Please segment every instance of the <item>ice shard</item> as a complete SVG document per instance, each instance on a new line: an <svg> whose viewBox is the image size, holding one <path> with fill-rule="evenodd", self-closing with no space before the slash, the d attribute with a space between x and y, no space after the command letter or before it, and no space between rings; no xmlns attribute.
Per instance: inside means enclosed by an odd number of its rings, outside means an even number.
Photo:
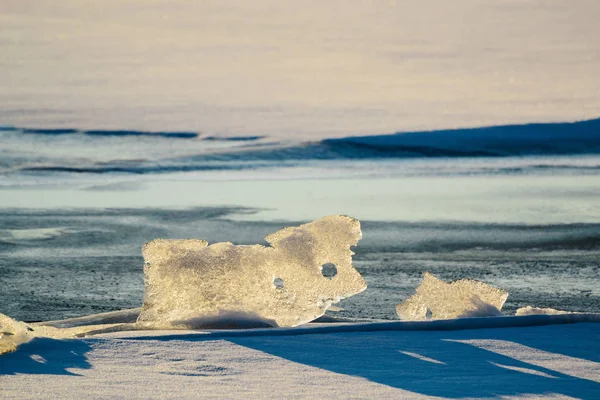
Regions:
<svg viewBox="0 0 600 400"><path fill-rule="evenodd" d="M137 322L140 326L159 328L179 327L195 328L219 325L217 321L224 321L226 326L235 325L235 321L242 321L245 327L252 323L262 326L294 326L311 321L323 315L330 305L366 289L366 282L351 263L353 253L351 249L362 237L359 220L346 216L330 216L296 227L288 227L265 237L270 246L256 245L234 245L230 243L218 243L210 245L204 240L171 240L157 239L143 246L145 285L144 304Z"/></svg>
<svg viewBox="0 0 600 400"><path fill-rule="evenodd" d="M1 354L13 351L21 344L30 341L34 336L30 333L32 329L22 322L17 321L5 315L0 314L0 354Z"/></svg>
<svg viewBox="0 0 600 400"><path fill-rule="evenodd" d="M519 316L532 315L549 315L570 314L576 314L573 312L559 310L551 308L541 308L529 306L518 308L515 315Z"/></svg>
<svg viewBox="0 0 600 400"><path fill-rule="evenodd" d="M75 337L75 335L85 330L81 328L73 330L42 326L38 326L15 320L3 314L0 314L0 354L13 351L20 345L28 342L37 337L62 338Z"/></svg>
<svg viewBox="0 0 600 400"><path fill-rule="evenodd" d="M85 335L89 333L107 331L129 330L137 328L132 324L110 323L101 320L96 321L105 323L94 325L75 325L61 328L41 323L27 323L15 320L3 314L0 314L0 354L7 353L15 350L20 345L28 342L36 338L66 339L78 337ZM80 319L85 321L85 317Z"/></svg>
<svg viewBox="0 0 600 400"><path fill-rule="evenodd" d="M462 279L448 283L441 280L430 273L426 272L423 281L416 290L414 295L397 305L396 310L397 314L402 320L446 319L465 317L480 317L501 315L501 309L508 296L507 292L480 281L468 279Z"/></svg>

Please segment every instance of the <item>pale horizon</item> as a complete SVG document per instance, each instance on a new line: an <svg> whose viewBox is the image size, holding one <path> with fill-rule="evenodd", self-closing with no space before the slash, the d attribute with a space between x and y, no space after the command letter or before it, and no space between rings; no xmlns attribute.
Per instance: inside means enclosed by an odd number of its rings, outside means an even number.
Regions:
<svg viewBox="0 0 600 400"><path fill-rule="evenodd" d="M0 4L0 30L2 34L3 60L0 64L0 125L46 128L170 130L189 130L218 135L266 135L287 138L320 138L407 131L597 118L600 114L600 44L599 3L595 1L568 2L537 0L524 1L382 2L293 2L289 1L152 3L135 1L78 2L73 0L24 2L9 0Z"/></svg>

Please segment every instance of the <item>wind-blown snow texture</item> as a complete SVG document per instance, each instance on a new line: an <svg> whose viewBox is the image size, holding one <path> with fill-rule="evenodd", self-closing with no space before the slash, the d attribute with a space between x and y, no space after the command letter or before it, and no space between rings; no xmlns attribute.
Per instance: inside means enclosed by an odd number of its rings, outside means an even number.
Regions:
<svg viewBox="0 0 600 400"><path fill-rule="evenodd" d="M180 398L259 398L282 397L347 399L351 398L420 399L432 397L440 398L559 398L563 397L594 399L600 391L599 323L578 323L574 324L479 330L393 331L374 327L372 331L348 330L332 327L285 328L253 331L258 335L226 332L126 332L74 340L37 339L20 347L16 352L0 356L0 394L5 398L112 398L116 395L129 398L172 398L174 393ZM434 324L457 325L454 320L386 323L387 325ZM471 318L476 323L509 320L527 320L533 317ZM302 330L304 335L278 336L278 332ZM565 316L532 316L544 318L565 318ZM344 328L358 328L353 323Z"/></svg>

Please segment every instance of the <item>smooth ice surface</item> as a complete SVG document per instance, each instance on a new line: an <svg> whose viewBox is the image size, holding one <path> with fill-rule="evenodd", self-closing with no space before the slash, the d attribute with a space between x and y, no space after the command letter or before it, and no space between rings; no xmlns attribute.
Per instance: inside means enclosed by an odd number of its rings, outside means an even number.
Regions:
<svg viewBox="0 0 600 400"><path fill-rule="evenodd" d="M401 319L408 320L443 319L467 317L501 316L501 309L508 296L507 292L482 282L469 279L463 279L448 283L444 282L426 271L423 281L416 290L414 295L397 305L396 310L397 314Z"/></svg>
<svg viewBox="0 0 600 400"><path fill-rule="evenodd" d="M260 325L285 326L295 326L315 319L322 315L330 305L366 289L366 282L351 264L353 251L349 247L355 245L361 237L360 224L358 220L345 216L331 216L297 227L289 227L267 236L266 241L272 246L252 245L235 246L231 243L217 243L209 246L204 240L168 240L158 239L148 243L143 247L145 282L144 306L137 322L142 326L163 327L200 327L214 324L219 320L226 321L226 327L235 321L242 321L246 327L251 320ZM335 276L324 275L322 269L327 263L335 266Z"/></svg>

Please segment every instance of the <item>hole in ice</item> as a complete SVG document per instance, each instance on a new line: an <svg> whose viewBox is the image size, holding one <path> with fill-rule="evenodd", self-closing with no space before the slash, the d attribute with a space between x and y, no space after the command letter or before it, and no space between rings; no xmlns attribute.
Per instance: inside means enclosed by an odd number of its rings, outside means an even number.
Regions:
<svg viewBox="0 0 600 400"><path fill-rule="evenodd" d="M337 275L337 269L335 265L331 263L327 263L321 266L321 272L323 276L329 279L331 279L335 276Z"/></svg>
<svg viewBox="0 0 600 400"><path fill-rule="evenodd" d="M284 280L278 277L274 279L273 282L274 287L278 289L283 289L284 287Z"/></svg>

